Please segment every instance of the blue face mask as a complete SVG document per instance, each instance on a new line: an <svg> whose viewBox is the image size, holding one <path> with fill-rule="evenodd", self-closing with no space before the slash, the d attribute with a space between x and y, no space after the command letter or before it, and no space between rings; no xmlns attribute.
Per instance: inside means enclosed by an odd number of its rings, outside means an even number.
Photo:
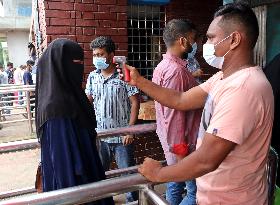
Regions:
<svg viewBox="0 0 280 205"><path fill-rule="evenodd" d="M192 52L190 53L188 53L188 58L194 58L195 55L197 50L197 43L196 42L192 44Z"/></svg>
<svg viewBox="0 0 280 205"><path fill-rule="evenodd" d="M106 58L100 57L93 57L93 65L94 65L96 69L101 70L106 70L109 66L110 65L106 63Z"/></svg>

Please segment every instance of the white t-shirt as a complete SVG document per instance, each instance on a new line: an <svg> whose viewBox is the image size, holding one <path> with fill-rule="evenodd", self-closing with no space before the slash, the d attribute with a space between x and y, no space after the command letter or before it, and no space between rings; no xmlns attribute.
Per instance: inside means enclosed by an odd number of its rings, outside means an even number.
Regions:
<svg viewBox="0 0 280 205"><path fill-rule="evenodd" d="M15 84L19 85L22 84L23 84L23 79L22 70L19 68L17 68L14 72L14 80Z"/></svg>

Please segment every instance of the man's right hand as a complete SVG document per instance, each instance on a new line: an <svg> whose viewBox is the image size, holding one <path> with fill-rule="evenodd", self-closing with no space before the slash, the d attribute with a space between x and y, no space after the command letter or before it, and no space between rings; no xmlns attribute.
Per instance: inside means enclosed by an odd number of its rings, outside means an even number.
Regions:
<svg viewBox="0 0 280 205"><path fill-rule="evenodd" d="M133 86L136 86L137 84L138 79L141 77L141 76L135 67L129 66L130 65L125 65L128 70L129 70L130 76L130 81L128 82L127 83ZM121 69L120 70L117 66L118 71L120 74L121 79L123 79L123 75Z"/></svg>

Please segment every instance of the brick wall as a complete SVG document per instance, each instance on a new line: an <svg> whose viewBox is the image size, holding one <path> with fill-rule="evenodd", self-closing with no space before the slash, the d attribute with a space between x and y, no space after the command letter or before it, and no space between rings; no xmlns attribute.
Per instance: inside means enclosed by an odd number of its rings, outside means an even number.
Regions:
<svg viewBox="0 0 280 205"><path fill-rule="evenodd" d="M98 36L102 35L111 36L115 42L117 47L116 55L127 55L127 51L128 47L127 42L127 0L39 0L38 4L39 10L39 16L40 30L42 34L42 40L41 49L45 48L49 43L57 38L67 38L77 42L81 45L84 50L85 58L85 69L84 82L86 79L88 74L92 69L92 54L89 45L92 40Z"/></svg>

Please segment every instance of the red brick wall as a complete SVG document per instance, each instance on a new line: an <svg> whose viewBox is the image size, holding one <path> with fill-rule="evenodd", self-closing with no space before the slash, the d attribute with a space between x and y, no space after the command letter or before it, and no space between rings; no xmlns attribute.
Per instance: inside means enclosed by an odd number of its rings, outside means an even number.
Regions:
<svg viewBox="0 0 280 205"><path fill-rule="evenodd" d="M127 55L127 51L128 47L127 42L127 0L39 0L40 26L40 30L42 34L42 48L44 48L52 41L57 38L67 38L77 42L81 45L84 50L85 58L85 71L84 82L86 79L88 74L92 69L92 56L89 44L95 38L100 35L111 36L117 46L116 55Z"/></svg>

